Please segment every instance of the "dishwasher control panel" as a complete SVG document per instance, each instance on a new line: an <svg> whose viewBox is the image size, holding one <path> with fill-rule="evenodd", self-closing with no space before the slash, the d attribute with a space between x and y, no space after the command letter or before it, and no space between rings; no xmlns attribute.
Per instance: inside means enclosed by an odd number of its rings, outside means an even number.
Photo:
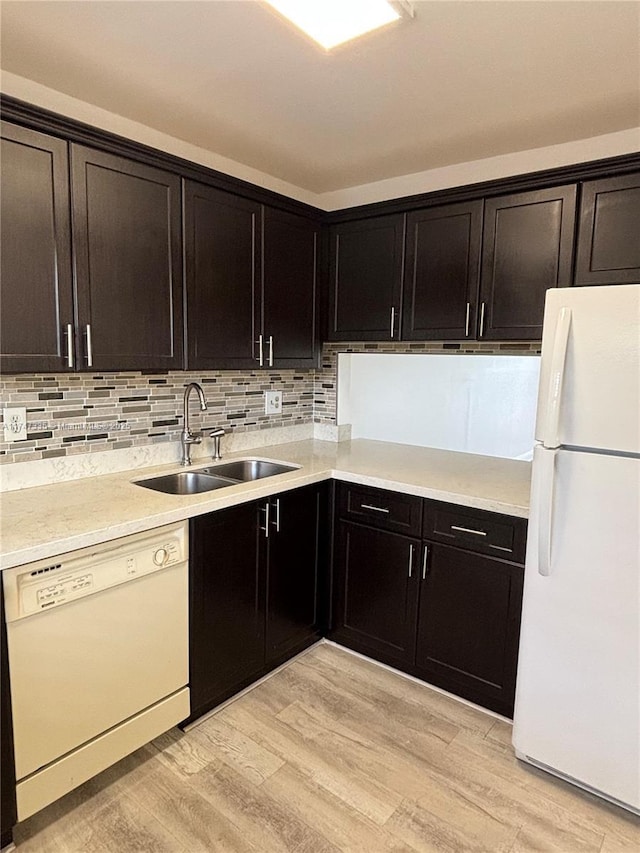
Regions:
<svg viewBox="0 0 640 853"><path fill-rule="evenodd" d="M61 582L50 585L37 588L37 603L41 610L61 599L67 599L69 595L80 590L90 590L93 586L93 576L90 572L76 577L68 578L63 579Z"/></svg>
<svg viewBox="0 0 640 853"><path fill-rule="evenodd" d="M123 583L180 564L186 564L188 557L188 527L186 523L179 523L88 548L46 561L42 560L28 565L5 570L3 574L7 622L48 610Z"/></svg>

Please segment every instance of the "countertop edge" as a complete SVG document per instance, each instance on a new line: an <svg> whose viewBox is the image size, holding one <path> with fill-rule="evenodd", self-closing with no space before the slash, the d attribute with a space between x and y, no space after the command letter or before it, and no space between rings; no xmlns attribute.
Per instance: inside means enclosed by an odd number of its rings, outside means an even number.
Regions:
<svg viewBox="0 0 640 853"><path fill-rule="evenodd" d="M529 510L528 505L511 503L497 498L430 487L387 475L375 475L364 473L343 465L336 458L327 460L326 468L317 457L312 471L304 465L290 472L224 489L224 495L216 491L186 498L180 504L105 527L55 537L41 543L0 553L0 571L40 560L61 556L70 552L185 520L331 479L397 492L521 518L528 518ZM123 473L132 482L152 476L154 472L148 468ZM271 449L264 447L258 455L263 456ZM164 495L170 502L177 496ZM285 455L279 446L280 455ZM246 452L237 456L247 456Z"/></svg>

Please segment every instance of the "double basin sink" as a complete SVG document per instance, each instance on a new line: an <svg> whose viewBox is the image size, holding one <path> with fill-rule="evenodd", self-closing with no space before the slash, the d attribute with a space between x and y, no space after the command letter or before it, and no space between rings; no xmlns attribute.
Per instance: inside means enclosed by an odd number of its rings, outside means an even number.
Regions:
<svg viewBox="0 0 640 853"><path fill-rule="evenodd" d="M135 482L136 485L169 494L182 495L193 495L252 481L296 470L299 466L257 459L234 460L193 471L182 471Z"/></svg>

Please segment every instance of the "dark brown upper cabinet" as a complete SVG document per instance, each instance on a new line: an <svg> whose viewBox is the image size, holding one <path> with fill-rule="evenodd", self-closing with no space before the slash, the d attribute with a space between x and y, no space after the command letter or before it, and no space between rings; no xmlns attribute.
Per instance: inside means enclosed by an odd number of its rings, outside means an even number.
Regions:
<svg viewBox="0 0 640 853"><path fill-rule="evenodd" d="M183 367L182 290L180 180L177 176L130 160L72 144L71 157L73 227L77 310L79 328L76 336L78 368L100 370L139 369L174 369Z"/></svg>
<svg viewBox="0 0 640 853"><path fill-rule="evenodd" d="M316 359L316 288L319 227L306 217L262 206L256 202L189 180L185 184L184 217L187 311L188 363L190 368L210 369L231 368L241 369L314 366Z"/></svg>
<svg viewBox="0 0 640 853"><path fill-rule="evenodd" d="M303 216L264 206L263 213L263 303L262 318L263 362L265 367L314 367L317 362L317 340L316 301L320 228L317 223Z"/></svg>
<svg viewBox="0 0 640 853"><path fill-rule="evenodd" d="M485 200L478 338L489 340L536 340L541 338L545 296L549 288L570 286L572 282L572 269L576 198L576 185L558 187L492 198Z"/></svg>
<svg viewBox="0 0 640 853"><path fill-rule="evenodd" d="M483 204L482 199L413 212L407 215L406 264L404 286L402 336L404 340L457 340L475 337L475 328L481 249Z"/></svg>
<svg viewBox="0 0 640 853"><path fill-rule="evenodd" d="M73 344L73 311L67 142L38 132L4 123L2 131L1 154L1 287L0 364L4 372L68 371L75 367Z"/></svg>
<svg viewBox="0 0 640 853"><path fill-rule="evenodd" d="M582 187L575 279L575 285L625 284L640 282L640 172L628 175L585 182Z"/></svg>
<svg viewBox="0 0 640 853"><path fill-rule="evenodd" d="M401 298L403 272L404 214L394 214L332 226L330 236L330 267L328 339L334 341L347 340L391 340L400 338Z"/></svg>
<svg viewBox="0 0 640 853"><path fill-rule="evenodd" d="M196 182L186 181L184 195L184 235L187 314L188 368L215 369L222 368L251 369L258 366L259 353L261 257L261 204Z"/></svg>

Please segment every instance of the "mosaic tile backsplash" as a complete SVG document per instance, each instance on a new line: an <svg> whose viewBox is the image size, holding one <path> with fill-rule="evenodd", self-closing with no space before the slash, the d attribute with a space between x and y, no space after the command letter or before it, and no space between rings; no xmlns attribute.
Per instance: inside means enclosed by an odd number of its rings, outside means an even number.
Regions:
<svg viewBox="0 0 640 853"><path fill-rule="evenodd" d="M117 449L178 440L182 425L182 405L184 385L196 380L203 386L209 411L201 413L192 397L190 411L192 428L205 430L223 426L227 431L239 432L314 423L332 425L336 424L336 366L338 352L431 353L539 354L540 344L431 343L383 343L325 344L319 370L170 372L157 374L134 372L80 374L7 375L0 379L0 397L3 407L26 406L28 441L0 444L0 462L5 463L42 459L109 449ZM264 393L267 389L283 391L283 410L281 415L264 415Z"/></svg>

